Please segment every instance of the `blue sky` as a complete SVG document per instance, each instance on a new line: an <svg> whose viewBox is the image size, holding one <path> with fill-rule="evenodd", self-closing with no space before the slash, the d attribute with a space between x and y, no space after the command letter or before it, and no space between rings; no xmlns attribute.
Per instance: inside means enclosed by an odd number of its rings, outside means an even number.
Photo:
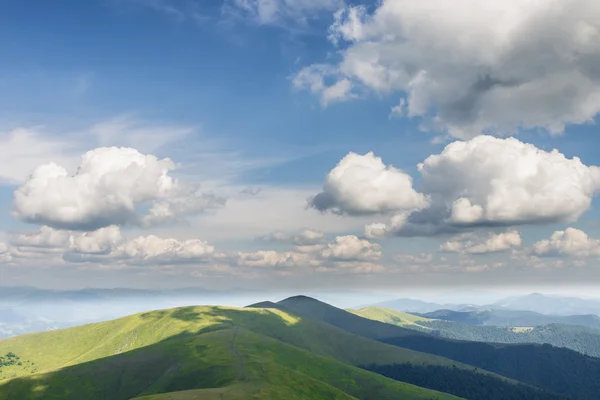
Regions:
<svg viewBox="0 0 600 400"><path fill-rule="evenodd" d="M0 6L0 135L5 163L0 170L0 240L7 250L0 271L7 284L66 286L157 285L205 285L254 287L334 284L363 288L399 285L465 285L558 284L570 275L574 285L600 277L595 268L600 258L600 232L595 165L599 165L597 115L600 106L593 95L598 80L586 58L568 62L561 51L600 55L586 35L598 34L598 22L578 19L564 27L578 39L548 53L532 49L510 30L502 37L485 23L490 11L481 6L470 20L456 10L422 13L428 7L436 11L439 1L386 0L380 3L339 1L229 0L222 1L166 0L98 0L48 2L20 1ZM539 190L523 187L529 197L539 194L548 212L523 211L507 223L488 217L461 229L436 219L441 234L409 234L391 227L390 218L414 208L399 199L413 189L428 196L434 192L416 166L455 141L470 141L485 132L503 142L508 136L547 152L556 149L570 159L578 156L592 178L581 178L556 166L562 191L553 191L549 183ZM27 175L37 167L53 161L74 175L83 153L108 146L131 147L143 154L170 158L179 165L168 173L183 183L200 185L193 198L152 196L133 201L132 219L90 215L82 201L132 193L142 183L125 180L117 186L96 187L97 195L81 198L73 215L57 215L82 187L57 185L27 196L28 203L22 207L12 198L16 190L33 187ZM391 175L371 176L352 171L324 188L326 177L351 151L363 157L368 151L412 177L414 186L399 189L400 181L389 181L389 200L360 198ZM505 59L481 56L477 40L457 40L445 46L456 58L432 50L446 38L464 33L502 43ZM529 29L528 17L541 11L516 0L499 4L520 30ZM520 237L480 256L469 251L486 238L512 232ZM72 247L79 237L89 237L95 228L117 227L93 251ZM556 241L534 251L533 245L571 226L589 235ZM462 182L439 201L450 207L455 200L479 189ZM170 208L162 223L141 222L155 202ZM554 17L549 12L540 29L539 49L555 35ZM302 229L323 233L323 238L306 239L313 249L298 249ZM554 206L575 192L582 205L565 211ZM306 201L321 191L334 199L324 208ZM365 225L387 223L385 236L367 235ZM461 249L447 253L438 251L443 243L459 240ZM476 156L489 147L473 149L473 169L488 168ZM199 254L185 246L189 240L208 242ZM152 235L164 241L141 244L134 239ZM409 28L416 20L423 27L423 18L431 18L431 28ZM351 161L378 167L367 156ZM45 225L53 232L42 239L38 230ZM488 179L513 177L491 171ZM125 251L135 241L137 256ZM578 7L596 9L593 3L581 2ZM513 212L515 207L505 204L501 212ZM339 193L349 188L352 200ZM71 262L74 253L86 262ZM393 111L403 98L404 110ZM87 218L86 232L78 216ZM579 240L575 250L567 244Z"/></svg>

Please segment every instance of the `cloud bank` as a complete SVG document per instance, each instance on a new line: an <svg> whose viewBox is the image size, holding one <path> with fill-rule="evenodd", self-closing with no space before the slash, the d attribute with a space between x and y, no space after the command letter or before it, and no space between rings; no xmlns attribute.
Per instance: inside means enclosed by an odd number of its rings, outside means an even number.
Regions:
<svg viewBox="0 0 600 400"><path fill-rule="evenodd" d="M426 236L447 233L455 233L477 227L492 227L575 221L590 208L593 196L600 190L600 167L587 166L577 157L569 159L555 149L548 152L513 138L504 139L483 135L466 141L457 141L447 145L440 154L430 156L417 166L422 180L421 192L416 191L409 176L391 167L386 167L381 160L370 153L364 156L349 153L328 175L322 191L309 201L310 205L318 210L351 215L376 214L390 214L395 210L399 211L385 223L381 222L368 225L365 229L365 237L374 238L390 235L409 236Z"/></svg>
<svg viewBox="0 0 600 400"><path fill-rule="evenodd" d="M393 109L412 117L424 118L425 127L447 132L456 138L467 139L483 133L498 135L514 134L518 129L542 128L553 134L561 133L567 124L591 122L600 111L600 5L596 0L560 0L542 1L520 0L484 1L460 0L449 2L445 0L383 0L372 10L359 6L349 6L335 14L335 21L330 28L330 40L341 47L339 63L308 66L297 74L303 77L301 86L321 96L322 105L329 104L333 98L339 101L372 92L379 95L397 95L402 105ZM322 82L323 76L334 82L330 84L315 85L310 82ZM344 90L335 89L342 81Z"/></svg>

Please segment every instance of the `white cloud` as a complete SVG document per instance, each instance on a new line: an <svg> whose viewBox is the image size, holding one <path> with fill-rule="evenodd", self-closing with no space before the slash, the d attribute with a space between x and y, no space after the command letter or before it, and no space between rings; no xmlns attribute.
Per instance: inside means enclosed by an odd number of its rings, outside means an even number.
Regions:
<svg viewBox="0 0 600 400"><path fill-rule="evenodd" d="M423 191L431 200L429 208L418 211L400 213L387 224L380 223L367 226L365 232L368 237L378 237L393 234L404 236L424 236L445 233L457 233L464 229L480 226L507 226L577 220L590 207L593 197L600 189L600 168L596 166L586 166L576 157L569 159L556 150L547 152L513 138L500 139L489 136L480 136L467 141L459 141L449 144L441 154L431 156L417 166L423 181Z"/></svg>
<svg viewBox="0 0 600 400"><path fill-rule="evenodd" d="M381 246L351 235L338 237L327 244L306 245L296 246L284 251L266 250L243 252L217 252L215 247L200 239L186 239L162 238L155 235L139 236L129 239L123 236L118 226L110 226L94 231L84 232L78 231L56 230L49 227L43 227L36 231L10 235L8 246L0 242L0 261L18 260L22 262L44 259L50 264L67 263L75 263L90 268L99 268L120 269L144 266L165 268L165 271L171 271L178 265L198 266L205 270L245 274L240 268L279 269L289 269L297 271L366 273L383 271L383 267L374 263L382 257ZM314 230L308 235L309 241L314 242L316 238ZM298 236L302 242L307 236Z"/></svg>
<svg viewBox="0 0 600 400"><path fill-rule="evenodd" d="M62 248L68 245L70 236L70 232L53 229L47 226L43 226L37 231L19 234L15 234L10 237L10 244L14 246L23 247L46 248Z"/></svg>
<svg viewBox="0 0 600 400"><path fill-rule="evenodd" d="M549 240L543 240L538 242L533 245L531 251L534 255L543 256L572 256L579 257L600 256L600 240L591 238L584 232L578 229L572 228L568 228L563 231L555 231Z"/></svg>
<svg viewBox="0 0 600 400"><path fill-rule="evenodd" d="M119 228L115 226L111 226L88 232L57 230L51 228L47 226L43 226L39 230L25 233L14 233L9 236L9 240L10 246L8 251L14 259L28 260L33 259L46 259L47 262L59 262L63 257L68 258L70 254L78 254L79 258L85 255L104 255L110 253L117 244L123 241Z"/></svg>
<svg viewBox="0 0 600 400"><path fill-rule="evenodd" d="M322 257L332 260L348 261L357 260L365 261L368 260L377 260L381 258L382 254L381 246L375 243L370 242L366 240L362 240L353 235L342 236L336 237L334 241L328 244L320 253Z"/></svg>
<svg viewBox="0 0 600 400"><path fill-rule="evenodd" d="M353 91L352 83L347 79L338 79L338 73L329 66L320 64L316 64L304 68L295 75L292 80L294 88L304 90L309 90L311 93L320 95L320 102L322 107L325 107L336 102L344 101L358 97ZM330 84L325 82L333 80Z"/></svg>
<svg viewBox="0 0 600 400"><path fill-rule="evenodd" d="M452 262L442 256L436 261L431 253L422 253L418 255L406 254L399 254L394 256L394 260L399 268L398 272L406 272L422 274L430 274L465 273L477 273L505 267L506 263L502 262L484 263L478 263L473 259L469 257L462 258L457 262Z"/></svg>
<svg viewBox="0 0 600 400"><path fill-rule="evenodd" d="M228 13L248 19L260 25L280 25L287 23L304 24L310 19L317 17L320 12L336 10L344 5L344 0L226 0L224 6L224 10Z"/></svg>
<svg viewBox="0 0 600 400"><path fill-rule="evenodd" d="M401 232L403 227L412 213L410 212L402 212L391 217L387 223L374 223L365 225L364 232L365 237L373 239L383 238L387 236L397 232Z"/></svg>
<svg viewBox="0 0 600 400"><path fill-rule="evenodd" d="M86 262L103 264L140 265L152 265L194 263L203 262L213 257L217 258L221 256L213 247L204 241L196 239L178 240L171 238L161 238L154 235L140 236L130 239L123 237L118 226L111 226L88 232L59 230L45 226L36 231L11 235L9 252L21 258L36 258L41 255L54 254L61 257L70 262Z"/></svg>
<svg viewBox="0 0 600 400"><path fill-rule="evenodd" d="M108 226L110 227L101 228L95 231L82 233L76 232L72 232L69 237L69 249L72 251L85 254L92 254L103 253L111 251L115 245L122 241L122 238L120 230L117 226Z"/></svg>
<svg viewBox="0 0 600 400"><path fill-rule="evenodd" d="M42 126L19 127L12 129L0 131L0 159L4 160L0 166L0 184L4 183L13 184L23 182L34 169L42 164L52 162L63 167L68 170L73 170L77 167L81 153L91 148L108 146L133 147L144 153L150 153L170 143L181 139L195 131L193 127L150 124L126 115L121 115L98 122L89 126L80 127L76 131L63 129L59 131Z"/></svg>
<svg viewBox="0 0 600 400"><path fill-rule="evenodd" d="M256 239L268 242L274 242L291 243L300 246L308 246L317 245L326 242L327 239L325 234L320 231L305 228L294 234L287 234L280 231L274 232L268 235L259 237Z"/></svg>
<svg viewBox="0 0 600 400"><path fill-rule="evenodd" d="M272 250L259 250L261 251L249 252L239 252L232 257L235 264L250 267L311 267L318 266L320 262L316 259L314 254L308 253L302 253L291 251L279 252Z"/></svg>
<svg viewBox="0 0 600 400"><path fill-rule="evenodd" d="M556 150L547 152L513 138L499 139L488 136L481 136L467 141L459 141L449 144L440 155L431 155L418 167L423 179L426 192L443 197L446 202L453 202L448 222L459 224L494 223L505 224L565 220L575 220L589 208L592 197L600 188L600 168L594 166L588 167L577 158L569 159Z"/></svg>
<svg viewBox="0 0 600 400"><path fill-rule="evenodd" d="M217 198L199 197L195 195L196 188L185 185L168 174L177 167L170 159L160 159L152 155L145 155L132 148L107 147L95 149L84 154L76 173L72 174L63 167L54 163L44 164L35 169L23 185L14 192L14 216L26 222L46 225L61 229L93 230L111 225L119 225L143 223L145 225L166 220L173 220L181 214L196 213L207 207L219 206L223 203ZM152 204L149 214L143 218L137 208L146 204Z"/></svg>
<svg viewBox="0 0 600 400"><path fill-rule="evenodd" d="M301 246L285 251L263 250L251 252L239 252L229 256L232 263L242 266L253 267L308 268L317 272L335 272L344 271L350 273L369 273L380 272L385 269L380 265L373 262L382 258L382 251L380 246L352 235L337 237L326 245Z"/></svg>
<svg viewBox="0 0 600 400"><path fill-rule="evenodd" d="M422 253L418 255L408 254L398 254L394 256L394 260L400 263L417 264L430 264L433 260L433 255L429 253Z"/></svg>
<svg viewBox="0 0 600 400"><path fill-rule="evenodd" d="M475 254L484 254L504 251L520 246L522 242L519 231L513 230L509 231L497 234L490 234L488 238L482 242L478 243L474 243L470 241L451 240L446 242L439 247L441 251L462 253Z"/></svg>
<svg viewBox="0 0 600 400"><path fill-rule="evenodd" d="M141 236L117 246L109 255L110 258L123 259L126 263L143 264L149 263L156 264L165 264L190 263L199 262L210 259L214 252L214 247L204 241L197 239L193 239L181 241L170 238L160 238L153 235Z"/></svg>
<svg viewBox="0 0 600 400"><path fill-rule="evenodd" d="M404 209L419 209L427 206L428 202L427 198L413 189L411 176L391 166L386 166L380 158L370 152L364 155L349 152L327 176L322 191L309 200L309 205L320 211L329 210L337 214L363 215L389 212Z"/></svg>
<svg viewBox="0 0 600 400"><path fill-rule="evenodd" d="M363 7L349 7L335 14L335 21L330 29L330 39L335 43L346 42L347 46L341 50L341 63L327 67L338 72L338 80L350 80L354 86L362 86L363 90L386 94L397 93L406 98L407 115L425 118L428 125L448 132L457 138L469 138L481 133L508 134L519 128L541 127L552 133L561 133L566 124L591 121L600 111L600 46L600 3L594 0L537 1L525 0L480 1L464 0L449 2L445 0L382 0L371 13Z"/></svg>

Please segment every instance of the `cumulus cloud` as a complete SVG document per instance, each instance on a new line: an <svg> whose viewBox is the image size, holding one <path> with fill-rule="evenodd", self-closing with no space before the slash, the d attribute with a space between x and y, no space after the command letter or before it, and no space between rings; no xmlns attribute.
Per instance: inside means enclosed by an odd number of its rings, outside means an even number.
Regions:
<svg viewBox="0 0 600 400"><path fill-rule="evenodd" d="M522 242L519 231L512 230L507 232L496 234L490 234L487 239L480 243L475 243L471 241L450 240L440 246L440 251L474 254L484 254L504 251L520 246Z"/></svg>
<svg viewBox="0 0 600 400"><path fill-rule="evenodd" d="M448 218L451 223L460 224L494 223L511 224L542 221L575 220L589 208L592 197L600 188L600 167L583 165L579 158L568 159L557 150L547 152L513 138L499 139L488 136L480 136L468 141L459 141L449 144L441 154L428 157L418 168L423 178L425 190L429 193L440 196L452 204Z"/></svg>
<svg viewBox="0 0 600 400"><path fill-rule="evenodd" d="M360 239L356 236L353 235L337 236L333 242L329 243L320 253L322 257L332 260L339 260L344 261L359 260L363 261L370 260L377 260L381 258L382 254L381 246L375 243Z"/></svg>
<svg viewBox="0 0 600 400"><path fill-rule="evenodd" d="M326 242L327 239L325 234L320 231L309 229L303 229L295 234L287 234L283 232L274 232L268 235L256 238L261 241L272 242L291 243L300 246L308 246L317 245Z"/></svg>
<svg viewBox="0 0 600 400"><path fill-rule="evenodd" d="M88 232L60 230L45 226L36 231L11 235L9 252L21 258L35 258L45 254L54 254L70 262L86 262L108 264L137 265L155 265L205 262L210 259L222 257L221 253L216 253L214 247L206 242L198 239L178 240L171 238L161 238L154 235L140 236L130 239L124 238L118 226L111 226Z"/></svg>
<svg viewBox="0 0 600 400"><path fill-rule="evenodd" d="M206 208L222 206L224 200L214 197L196 196L197 188L183 184L168 174L177 167L169 158L160 159L153 155L145 155L132 148L104 147L89 151L83 155L81 162L75 173L71 174L62 166L52 163L41 165L34 170L22 186L14 192L14 216L26 222L49 226L57 229L92 230L112 225L136 224L149 225L159 222L175 220L180 216L199 212ZM148 204L152 207L147 215L140 215L139 208Z"/></svg>
<svg viewBox="0 0 600 400"><path fill-rule="evenodd" d="M422 178L423 191L431 200L429 206L422 210L399 213L388 222L369 225L365 229L366 237L379 237L387 235L424 236L446 233L458 233L465 229L480 226L507 226L577 220L590 207L593 197L600 189L600 168L596 166L585 166L578 157L569 159L556 150L547 152L513 138L501 139L483 135L467 141L458 141L447 145L441 154L431 156L417 166Z"/></svg>
<svg viewBox="0 0 600 400"><path fill-rule="evenodd" d="M14 259L37 259L44 258L48 261L56 262L62 258L68 258L70 254L89 255L104 255L110 253L117 244L123 241L120 230L117 226L111 226L88 232L75 231L57 230L47 226L44 226L36 231L21 233L14 233L9 236L9 252Z"/></svg>
<svg viewBox="0 0 600 400"><path fill-rule="evenodd" d="M163 264L194 263L208 260L214 253L215 248L204 241L197 239L192 239L181 241L171 238L161 238L154 235L142 236L125 242L114 248L112 252L108 255L110 258L126 260L127 263L140 264Z"/></svg>
<svg viewBox="0 0 600 400"><path fill-rule="evenodd" d="M579 257L600 256L600 240L591 238L583 231L570 227L563 231L555 231L552 235L550 239L539 241L533 245L531 251L534 255L541 256L570 256Z"/></svg>
<svg viewBox="0 0 600 400"><path fill-rule="evenodd" d="M321 263L312 253L303 253L292 251L279 252L272 250L259 250L261 251L249 252L240 252L234 255L233 260L236 265L241 265L251 267L300 267L317 266Z"/></svg>
<svg viewBox="0 0 600 400"><path fill-rule="evenodd" d="M83 232L79 231L57 230L50 227L43 227L36 231L10 235L9 246L0 242L0 261L45 259L49 262L67 262L99 268L129 268L142 266L172 268L178 265L200 266L205 269L225 271L235 274L236 270L231 268L285 269L324 272L345 271L351 273L381 272L384 268L376 263L382 256L381 246L351 235L337 237L329 243L310 245L299 245L284 251L264 250L241 252L219 252L211 244L199 239L178 240L173 238L162 238L154 235L138 236L130 239L123 236L118 226L110 226L95 231ZM319 232L305 230L302 235L297 236L297 240L316 242ZM243 274L245 269L237 271Z"/></svg>
<svg viewBox="0 0 600 400"><path fill-rule="evenodd" d="M534 1L527 0L485 1L460 0L449 2L445 0L383 0L370 12L363 6L350 6L336 13L329 37L336 44L341 44L341 62L327 66L339 81L347 81L365 93L390 94L397 93L405 99L407 116L424 118L427 126L446 131L458 138L469 138L485 132L501 135L513 133L520 128L540 127L554 134L562 132L566 124L589 122L600 112L600 46L600 3L594 0ZM325 86L315 92L322 93L330 86Z"/></svg>
<svg viewBox="0 0 600 400"><path fill-rule="evenodd" d="M384 268L375 262L382 258L382 250L379 245L359 238L353 235L339 236L329 243L325 245L301 246L285 251L263 250L251 252L239 252L229 256L232 264L251 267L261 267L310 268L318 272L327 272L344 271L352 273L360 273L381 272Z"/></svg>
<svg viewBox="0 0 600 400"><path fill-rule="evenodd" d="M320 211L330 211L337 214L364 215L382 213L404 209L419 209L427 206L428 200L426 196L416 192L412 185L413 181L411 176L391 166L386 166L380 158L370 152L364 155L350 153L342 159L334 169L330 171L325 180L322 191L309 200L309 205Z"/></svg>
<svg viewBox="0 0 600 400"><path fill-rule="evenodd" d="M230 14L248 19L260 25L281 25L285 23L305 23L310 19L317 17L320 12L336 10L344 5L344 0L226 0L224 4L224 11Z"/></svg>

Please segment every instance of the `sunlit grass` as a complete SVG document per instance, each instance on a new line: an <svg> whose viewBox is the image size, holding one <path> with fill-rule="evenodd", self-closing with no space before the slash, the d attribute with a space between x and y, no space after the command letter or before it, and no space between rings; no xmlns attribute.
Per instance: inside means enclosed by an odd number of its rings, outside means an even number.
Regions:
<svg viewBox="0 0 600 400"><path fill-rule="evenodd" d="M451 364L449 360L388 345L353 335L332 326L300 318L290 313L275 309L198 306L146 312L110 321L61 330L32 334L0 341L0 353L10 351L32 361L42 372L31 375L31 371L2 371L4 379L15 375L21 378L0 380L0 398L4 400L53 399L128 399L138 396L168 393L173 397L154 397L149 400L187 399L200 394L206 398L217 394L223 398L330 399L376 398L381 399L450 399L454 397L394 381L352 366L380 362L398 362L407 361ZM232 389L225 394L225 388Z"/></svg>

